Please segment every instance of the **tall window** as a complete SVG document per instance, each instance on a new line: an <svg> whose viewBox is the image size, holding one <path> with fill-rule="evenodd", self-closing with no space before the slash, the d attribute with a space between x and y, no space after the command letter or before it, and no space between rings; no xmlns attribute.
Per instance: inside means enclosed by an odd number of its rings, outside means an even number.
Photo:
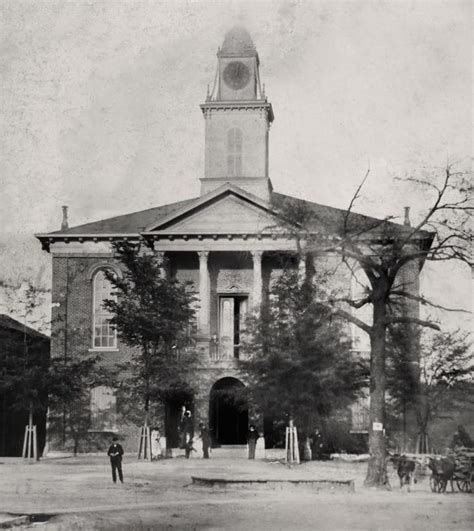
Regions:
<svg viewBox="0 0 474 531"><path fill-rule="evenodd" d="M90 397L91 401L90 405L91 415L91 430L96 431L116 431L116 420L117 415L116 400L115 394L113 388L105 386L98 386L91 389L91 393Z"/></svg>
<svg viewBox="0 0 474 531"><path fill-rule="evenodd" d="M105 300L114 298L112 291L112 285L107 279L103 270L99 270L95 275L93 279L93 348L116 348L116 331L110 322L112 315L103 305Z"/></svg>
<svg viewBox="0 0 474 531"><path fill-rule="evenodd" d="M367 433L369 428L369 413L370 401L369 396L367 391L367 394L359 398L352 404L351 409L351 433Z"/></svg>
<svg viewBox="0 0 474 531"><path fill-rule="evenodd" d="M242 131L237 128L233 128L228 131L227 139L228 143L228 155L227 159L228 167L228 176L232 176L237 177L242 175Z"/></svg>

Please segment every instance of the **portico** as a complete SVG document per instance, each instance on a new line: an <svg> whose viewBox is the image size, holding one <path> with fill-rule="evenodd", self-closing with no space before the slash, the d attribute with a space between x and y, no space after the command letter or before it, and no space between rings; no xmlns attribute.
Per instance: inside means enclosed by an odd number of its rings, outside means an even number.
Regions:
<svg viewBox="0 0 474 531"><path fill-rule="evenodd" d="M167 264L166 275L172 275L182 282L187 282L190 290L196 297L196 343L201 353L206 359L208 364L231 362L241 356L241 345L247 316L258 312L263 299L268 295L271 280L277 278L281 266L275 258L277 252L272 249L251 251L235 248L231 250L219 248L218 240L213 240L209 247L213 250L184 250L181 244L179 252L176 245L172 250L159 252Z"/></svg>

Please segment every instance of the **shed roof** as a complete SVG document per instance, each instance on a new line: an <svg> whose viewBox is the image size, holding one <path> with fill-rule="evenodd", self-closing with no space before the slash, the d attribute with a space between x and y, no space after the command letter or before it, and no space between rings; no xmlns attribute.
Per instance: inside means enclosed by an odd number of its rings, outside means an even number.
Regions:
<svg viewBox="0 0 474 531"><path fill-rule="evenodd" d="M22 333L22 334L26 332L27 335L33 338L35 338L50 341L49 337L35 330L30 327L26 326L22 323L5 314L0 314L0 329L5 330L9 330Z"/></svg>

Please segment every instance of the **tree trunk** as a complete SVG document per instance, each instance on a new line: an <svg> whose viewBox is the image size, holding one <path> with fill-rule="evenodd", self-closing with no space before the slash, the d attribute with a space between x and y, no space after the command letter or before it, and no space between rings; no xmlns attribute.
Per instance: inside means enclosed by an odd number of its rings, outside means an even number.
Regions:
<svg viewBox="0 0 474 531"><path fill-rule="evenodd" d="M370 388L369 433L369 458L367 474L364 485L372 487L388 487L386 468L386 449L384 431L385 393L386 382L385 371L385 349L386 331L385 314L386 310L385 303L385 298L383 294L375 295L373 303L373 323L371 337Z"/></svg>

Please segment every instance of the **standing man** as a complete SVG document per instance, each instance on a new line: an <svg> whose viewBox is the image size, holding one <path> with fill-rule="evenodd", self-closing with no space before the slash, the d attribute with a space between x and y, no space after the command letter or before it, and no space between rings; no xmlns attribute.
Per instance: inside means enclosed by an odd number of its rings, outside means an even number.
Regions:
<svg viewBox="0 0 474 531"><path fill-rule="evenodd" d="M205 459L209 459L209 450L211 446L211 440L209 432L209 430L205 425L205 424L201 422L200 424L201 436L203 452L203 458Z"/></svg>
<svg viewBox="0 0 474 531"><path fill-rule="evenodd" d="M194 435L194 422L190 411L186 409L183 419L181 423L180 430L183 438L182 442L185 448L187 443L193 439Z"/></svg>
<svg viewBox="0 0 474 531"><path fill-rule="evenodd" d="M151 452L152 460L156 460L162 457L161 436L160 430L158 426L152 428L151 435Z"/></svg>
<svg viewBox="0 0 474 531"><path fill-rule="evenodd" d="M247 434L248 450L248 458L251 459L255 459L255 453L257 441L259 436L257 431L255 425L251 424L249 428L248 435Z"/></svg>
<svg viewBox="0 0 474 531"><path fill-rule="evenodd" d="M319 460L323 458L323 446L324 446L322 434L319 429L320 428L316 428L313 435L312 440L312 459L315 460Z"/></svg>
<svg viewBox="0 0 474 531"><path fill-rule="evenodd" d="M118 475L121 483L123 483L122 462L122 458L124 451L121 445L117 442L119 438L114 437L111 445L108 450L107 454L110 458L111 465L112 471L112 479L115 484L117 479L116 474L118 470Z"/></svg>

